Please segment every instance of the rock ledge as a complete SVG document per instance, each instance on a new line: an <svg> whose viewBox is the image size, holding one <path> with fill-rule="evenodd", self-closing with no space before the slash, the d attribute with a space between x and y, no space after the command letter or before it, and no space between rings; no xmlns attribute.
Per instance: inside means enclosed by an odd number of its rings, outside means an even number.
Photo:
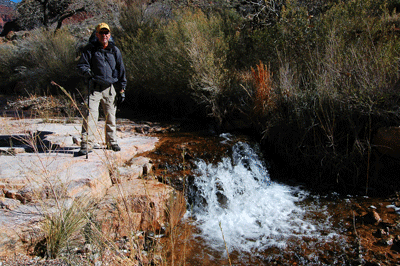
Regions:
<svg viewBox="0 0 400 266"><path fill-rule="evenodd" d="M88 158L75 156L79 148L81 122L68 123L46 123L41 119L28 119L0 118L1 127L0 134L0 256L18 253L29 254L44 236L40 226L46 214L57 211L57 202L72 202L76 199L86 198L96 202L98 219L103 220L112 233L121 236L126 233L120 224L116 228L116 223L124 223L120 210L122 202L130 225L136 230L146 230L164 227L170 218L166 213L172 208L177 208L170 199L179 199L180 206L184 205L180 196L169 186L153 180L140 179L141 176L149 174L152 169L150 159L140 156L141 153L155 149L158 138L136 133L138 129L126 123L118 126L118 135L121 152L115 152L99 148L90 153ZM100 136L105 124L100 121L98 131ZM99 137L100 147L104 141ZM109 233L104 227L104 233Z"/></svg>

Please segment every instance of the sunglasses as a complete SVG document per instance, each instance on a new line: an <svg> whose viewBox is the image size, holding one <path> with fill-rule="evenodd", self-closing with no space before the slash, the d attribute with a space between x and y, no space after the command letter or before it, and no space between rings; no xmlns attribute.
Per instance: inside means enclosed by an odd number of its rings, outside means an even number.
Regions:
<svg viewBox="0 0 400 266"><path fill-rule="evenodd" d="M105 31L103 30L98 32L100 33L98 34L103 35L108 35L109 33L109 31Z"/></svg>

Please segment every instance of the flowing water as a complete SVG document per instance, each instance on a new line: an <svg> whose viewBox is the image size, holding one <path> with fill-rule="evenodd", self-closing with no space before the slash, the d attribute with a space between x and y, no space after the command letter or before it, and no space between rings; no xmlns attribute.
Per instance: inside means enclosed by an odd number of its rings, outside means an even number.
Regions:
<svg viewBox="0 0 400 266"><path fill-rule="evenodd" d="M307 203L313 197L302 188L272 182L263 161L259 156L257 149L244 142L238 142L232 146L232 157L224 157L221 162L214 164L200 160L196 162L197 168L195 172L194 186L196 192L192 197L193 206L187 215L193 217L194 223L200 232L194 237L200 241L199 245L204 245L204 250L209 250L216 254L214 260L216 264L219 258L226 259L227 254L233 254L235 258L235 264L241 264L245 265L249 263L274 261L281 256L280 252L294 253L297 248L313 249L314 251L306 256L298 259L303 263L320 263L319 256L319 249L328 243L339 250L346 241L332 226L331 218L326 207ZM205 254L200 254L200 260ZM313 199L318 201L318 197Z"/></svg>
<svg viewBox="0 0 400 266"><path fill-rule="evenodd" d="M343 197L336 193L325 195L317 195L309 192L303 186L278 183L271 179L264 161L257 145L249 141L237 138L228 134L224 134L218 137L202 137L194 136L173 138L173 141L164 143L164 150L172 162L165 162L166 158L159 160L170 167L180 154L185 161L169 171L177 175L174 180L182 180L179 175L189 176L182 186L175 183L175 187L186 186L185 190L188 204L188 211L179 226L175 228L169 239L173 244L167 253L168 265L365 265L367 260L376 261L377 253L381 252L387 255L389 247L375 248L370 240L377 227L366 225L360 220L364 210L373 204L377 205L380 213L388 212L388 208L374 199L347 195ZM391 212L384 219L393 223L398 215ZM359 236L366 237L368 244L361 243ZM390 256L395 256L392 261L400 260L394 251ZM191 171L185 171L191 160ZM174 155L171 150L175 148L179 152ZM177 169L185 169L177 174ZM202 146L196 151L192 148ZM167 171L163 167L163 175Z"/></svg>

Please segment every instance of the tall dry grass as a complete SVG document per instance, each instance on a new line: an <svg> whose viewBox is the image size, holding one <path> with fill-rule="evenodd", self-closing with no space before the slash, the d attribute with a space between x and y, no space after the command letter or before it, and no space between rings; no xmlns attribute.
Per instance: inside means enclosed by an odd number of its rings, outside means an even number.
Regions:
<svg viewBox="0 0 400 266"><path fill-rule="evenodd" d="M331 1L314 4L296 0L279 3L279 8L272 14L277 17L258 20L253 16L243 17L240 4L236 9L231 6L200 2L199 8L181 2L178 8L168 2L157 5L132 4L121 12L120 21L121 28L113 30L117 45L121 48L128 73L128 86L127 95L131 108L139 111L145 107L157 114L179 116L211 117L220 125L241 125L254 132L276 151L276 162L285 161L285 168L295 169L308 167L313 173L312 183L323 183L327 180L344 187L356 186L365 174L365 156L371 148L370 138L379 126L398 124L398 71L400 18L395 10L396 1L368 1L354 0L341 2ZM4 87L21 81L26 84L24 88L31 91L35 87L46 92L49 77L73 82L75 75L68 70L73 69L76 41L70 34L60 35L49 35L45 32L37 31L24 41L15 45L2 45L0 51L1 74ZM254 76L248 80L253 67ZM236 73L247 73L242 77ZM230 123L233 119L241 123Z"/></svg>
<svg viewBox="0 0 400 266"><path fill-rule="evenodd" d="M277 38L281 38L283 46L277 48L279 57L272 70L277 74L276 109L265 111L263 116L264 126L264 143L271 152L271 161L277 165L282 177L297 177L301 180L318 189L330 189L334 188L354 193L358 193L368 186L368 165L372 149L371 138L376 130L382 126L396 125L399 121L399 114L396 106L399 99L396 89L398 77L398 49L397 34L393 27L398 18L397 14L392 14L383 6L372 16L365 16L371 8L372 2L349 1L351 2L334 5L329 10L317 17L312 18L312 25L306 14L294 8L284 10L286 20L279 25ZM289 36L298 26L300 33ZM374 183L375 193L382 187ZM299 45L292 49L295 42Z"/></svg>
<svg viewBox="0 0 400 266"><path fill-rule="evenodd" d="M158 24L139 23L140 19L135 18L136 24L128 23L133 17L121 24L133 33L122 42L126 51L133 51L129 44L137 50L131 69L141 70L137 72L140 81L160 80L162 84L141 83L145 92L153 91L155 95L165 93L165 99L174 105L184 106L181 96L194 99L220 124L241 125L247 124L248 128L255 128L255 136L261 137L271 155L271 159L282 169L293 169L293 173L283 173L282 176L299 174L300 178L312 184L334 186L351 190L365 185L368 153L372 150L371 137L379 126L398 124L396 82L398 78L398 61L399 53L398 34L399 18L393 8L393 2L355 0L338 3L332 1L319 5L306 4L302 1L293 0L285 3L279 11L279 18L268 24L254 26L255 21L240 20L223 12L193 11L174 12L170 19ZM140 55L146 64L140 65ZM233 23L227 26L226 17ZM228 123L239 119L242 123ZM248 73L254 73L250 81Z"/></svg>
<svg viewBox="0 0 400 266"><path fill-rule="evenodd" d="M220 102L229 81L229 75L226 64L229 47L227 32L229 28L227 24L235 19L228 16L224 17L217 13L206 13L198 9L184 8L172 9L170 19L162 19L158 17L145 17L147 10L131 8L126 10L121 20L124 31L117 34L121 48L126 58L126 65L129 70L129 81L135 89L131 94L149 98L147 102L156 108L168 109L177 115L185 113L201 112L205 115L209 114L215 117L220 117L222 112Z"/></svg>
<svg viewBox="0 0 400 266"><path fill-rule="evenodd" d="M68 85L69 90L73 88L79 83L79 78L75 69L77 50L77 39L65 29L55 33L40 29L37 29L32 31L24 38L14 43L9 43L0 45L0 55L1 53L0 63L2 67L0 74L0 86L9 93L14 93L18 95L27 95L36 94L40 95L57 93L50 85L50 81L54 80L64 86Z"/></svg>
<svg viewBox="0 0 400 266"><path fill-rule="evenodd" d="M33 255L39 255L50 259L59 258L67 261L72 264L93 265L100 262L122 265L148 265L152 264L165 265L161 245L161 238L148 232L141 232L132 216L133 209L130 192L124 188L128 180L120 176L119 165L111 153L104 150L103 164L107 166L111 179L120 181L113 183L118 189L118 197L110 200L109 204L121 205L111 223L120 220L119 227L111 230L119 230L120 234L106 230L104 226L109 221L105 221L98 209L103 203L101 198L96 198L91 195L81 194L76 197L70 197L70 190L74 185L74 178L68 176L70 170L63 167L49 167L57 164L57 158L58 148L43 140L43 136L27 129L25 131L32 133L22 137L18 137L18 142L30 147L33 163L24 162L22 158L20 162L25 185L24 192L24 204L34 203L37 207L37 213L43 240L36 244ZM165 230L172 239L176 231L176 225L184 211L184 198L179 194L170 196L165 212L167 222ZM146 219L152 217L150 202L143 202L143 206L150 206L145 211L149 214L142 214ZM15 125L4 126L3 131L7 129L10 136L12 136ZM78 105L63 87L59 86L62 91L70 98L78 110ZM19 130L23 130L24 118L17 118L14 124L19 120L20 126ZM146 200L150 201L151 197L144 185ZM148 229L155 234L160 229L155 227ZM48 120L47 115L41 118L37 116L34 118ZM97 132L96 136L102 136L101 132ZM52 121L58 119L53 117ZM101 142L101 137L97 142Z"/></svg>

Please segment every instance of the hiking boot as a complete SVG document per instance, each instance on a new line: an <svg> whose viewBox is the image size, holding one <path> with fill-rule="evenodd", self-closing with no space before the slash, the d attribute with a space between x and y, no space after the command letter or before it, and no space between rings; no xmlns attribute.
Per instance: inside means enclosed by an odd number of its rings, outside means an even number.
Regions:
<svg viewBox="0 0 400 266"><path fill-rule="evenodd" d="M82 148L78 151L77 156L81 156L86 155L91 152L93 151L91 150L89 150L85 148Z"/></svg>
<svg viewBox="0 0 400 266"><path fill-rule="evenodd" d="M77 154L77 156L87 155L88 153L92 152L92 147L87 145L86 143L84 144L82 144L80 149Z"/></svg>
<svg viewBox="0 0 400 266"><path fill-rule="evenodd" d="M113 144L109 145L106 146L108 146L107 149L112 150L116 152L120 151L121 149L119 145L117 144Z"/></svg>
<svg viewBox="0 0 400 266"><path fill-rule="evenodd" d="M102 148L100 144L98 143L94 143L93 145L93 149L101 149Z"/></svg>

